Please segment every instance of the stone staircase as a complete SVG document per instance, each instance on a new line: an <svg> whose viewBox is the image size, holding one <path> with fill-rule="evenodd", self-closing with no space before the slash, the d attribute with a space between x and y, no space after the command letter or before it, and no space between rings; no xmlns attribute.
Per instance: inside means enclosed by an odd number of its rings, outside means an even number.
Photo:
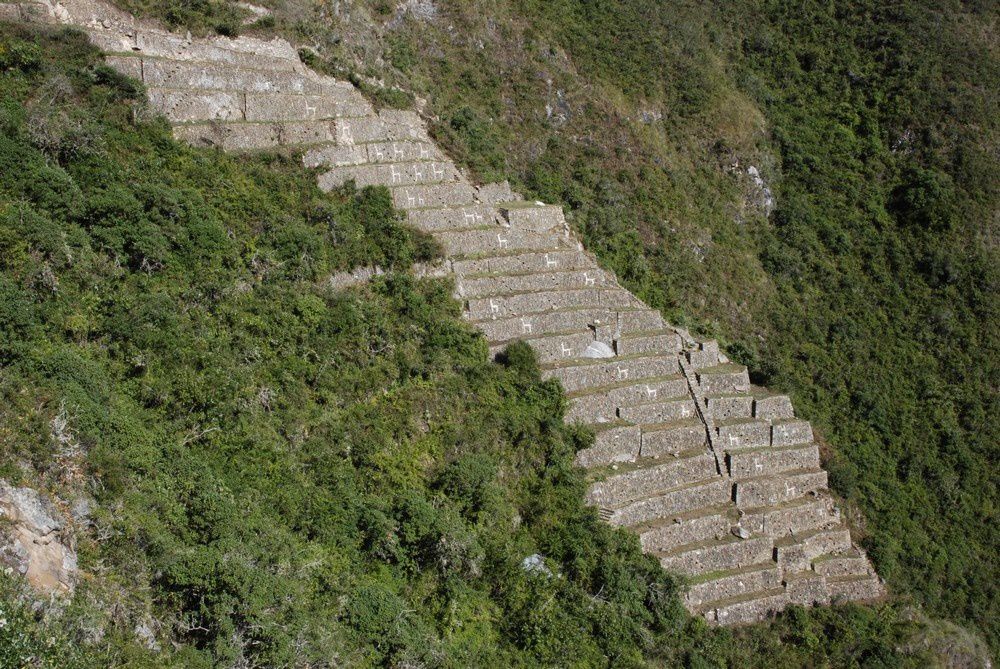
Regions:
<svg viewBox="0 0 1000 669"><path fill-rule="evenodd" d="M659 558L663 567L690 577L687 608L717 624L756 622L792 603L806 605L879 598L885 590L864 553L854 544L829 494L810 424L796 417L789 398L751 385L746 368L728 362L714 341L697 342L671 326L601 269L570 232L560 207L524 201L505 184L475 185L434 144L415 112L376 110L348 83L316 74L301 63L295 49L283 40L196 38L171 33L92 0L0 4L0 18L72 24L86 31L114 68L145 83L151 104L172 122L176 137L197 145L236 151L300 146L305 166L321 168L319 187L328 190L347 182L389 187L397 207L407 211L410 224L433 235L442 245L468 320L483 332L494 354L515 340L526 340L538 354L544 378L560 380L569 398L566 420L594 427L596 443L577 455L593 480L586 496L607 522L636 531L645 551Z"/></svg>

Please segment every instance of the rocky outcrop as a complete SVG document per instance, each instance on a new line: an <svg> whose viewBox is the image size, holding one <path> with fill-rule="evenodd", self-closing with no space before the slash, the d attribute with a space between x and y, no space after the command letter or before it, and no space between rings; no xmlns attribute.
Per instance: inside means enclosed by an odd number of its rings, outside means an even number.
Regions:
<svg viewBox="0 0 1000 669"><path fill-rule="evenodd" d="M174 124L175 137L193 144L237 151L294 147L302 149L306 166L320 168L319 187L330 190L345 182L385 185L410 224L436 237L448 256L443 269L453 275L466 318L484 333L494 354L516 340L526 340L538 353L544 378L559 380L570 397L566 420L595 427L596 443L578 454L578 464L590 469L593 483L587 497L605 520L639 533L643 547L666 567L691 577L687 608L717 624L756 622L792 603L807 605L878 598L885 591L864 553L853 544L829 493L810 424L796 417L789 398L752 385L746 368L729 362L714 341L697 342L627 291L587 253L569 229L560 207L524 201L505 184L476 185L433 143L421 118L413 112L374 109L349 83L322 76L304 67L289 42L216 37L199 39L173 34L91 0L0 5L0 15L79 25L108 53L108 64L146 84L151 104ZM333 278L332 285L348 285L378 271Z"/></svg>
<svg viewBox="0 0 1000 669"><path fill-rule="evenodd" d="M30 584L42 593L62 595L73 593L77 578L77 557L62 516L51 503L31 488L10 486L6 481L0 481L0 561L4 566L25 577Z"/></svg>

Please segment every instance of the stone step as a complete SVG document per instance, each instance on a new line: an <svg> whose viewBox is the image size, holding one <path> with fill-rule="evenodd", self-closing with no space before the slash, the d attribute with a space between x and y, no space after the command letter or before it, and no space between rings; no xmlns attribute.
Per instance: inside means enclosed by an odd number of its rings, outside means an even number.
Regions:
<svg viewBox="0 0 1000 669"><path fill-rule="evenodd" d="M659 424L685 420L697 417L697 411L694 399L686 392L684 398L664 399L656 402L627 405L619 407L618 416L623 420L635 424Z"/></svg>
<svg viewBox="0 0 1000 669"><path fill-rule="evenodd" d="M689 397L686 381L681 374L671 374L663 377L648 379L638 383L631 383L617 384L601 391L608 398L609 402L619 407L658 400L665 398Z"/></svg>
<svg viewBox="0 0 1000 669"><path fill-rule="evenodd" d="M353 180L359 188L369 186L386 186L391 188L406 186L453 183L460 180L461 175L452 162L420 161L404 163L352 165L335 167L319 176L318 183L321 190L328 191Z"/></svg>
<svg viewBox="0 0 1000 669"><path fill-rule="evenodd" d="M771 447L771 425L767 422L750 419L733 419L716 422L714 443L717 449L721 449L727 452L734 452L747 449L757 449Z"/></svg>
<svg viewBox="0 0 1000 669"><path fill-rule="evenodd" d="M596 423L612 422L618 419L618 409L623 406L658 399L662 397L683 397L689 392L686 381L681 375L671 375L634 384L628 382L601 389L591 389L581 394L574 394L569 397L569 407L566 414L567 422Z"/></svg>
<svg viewBox="0 0 1000 669"><path fill-rule="evenodd" d="M623 335L615 340L615 349L619 355L632 355L644 353L677 353L681 348L681 338L675 331L662 329L658 331L643 332L630 335Z"/></svg>
<svg viewBox="0 0 1000 669"><path fill-rule="evenodd" d="M93 2L67 2L58 8L52 3L45 0L28 0L17 3L23 20L35 22L47 22L68 23L80 28L91 27L117 30L128 33L134 32L141 25L132 15L109 4Z"/></svg>
<svg viewBox="0 0 1000 669"><path fill-rule="evenodd" d="M486 228L492 225L496 225L497 231L502 232L499 211L494 204L473 204L465 207L417 209L410 210L407 215L407 221L410 225L426 232L435 233L435 232ZM461 272L456 274L464 276Z"/></svg>
<svg viewBox="0 0 1000 669"><path fill-rule="evenodd" d="M327 144L313 146L303 153L303 165L307 168L314 168L322 166L331 166L336 167L341 166L360 165L369 164L367 144L354 144L346 145Z"/></svg>
<svg viewBox="0 0 1000 669"><path fill-rule="evenodd" d="M312 122L328 120L371 112L368 103L362 100L340 101L334 97L224 91L208 91L149 87L148 94L150 104L165 115L173 123L194 123L210 121L289 122Z"/></svg>
<svg viewBox="0 0 1000 669"><path fill-rule="evenodd" d="M552 235L526 232L513 233L494 227L484 229L464 230L437 232L434 236L444 248L446 254L459 257L496 256L528 251L545 253L565 250L567 243L566 239ZM398 189L399 193L411 189ZM417 188L436 188L432 187L415 187Z"/></svg>
<svg viewBox="0 0 1000 669"><path fill-rule="evenodd" d="M825 555L836 555L850 552L853 549L849 529L842 525L829 528L817 529L791 537L780 540L779 543L789 545L794 542L802 546L807 558L811 561Z"/></svg>
<svg viewBox="0 0 1000 669"><path fill-rule="evenodd" d="M579 362L567 365L553 366L542 370L543 379L558 379L567 393L580 392L589 389L596 389L624 382L636 382L666 376L676 375L679 370L676 356L638 356L640 357L619 358L612 361Z"/></svg>
<svg viewBox="0 0 1000 669"><path fill-rule="evenodd" d="M773 549L773 541L768 537L756 537L748 539L740 539L730 534L721 540L712 539L699 543L682 546L668 553L659 555L660 561L664 569L680 573L687 576L739 569L772 561Z"/></svg>
<svg viewBox="0 0 1000 669"><path fill-rule="evenodd" d="M694 369L699 369L718 366L720 358L720 349L717 341L713 340L702 342L695 348L687 350L685 353L686 358L690 366Z"/></svg>
<svg viewBox="0 0 1000 669"><path fill-rule="evenodd" d="M394 206L398 209L408 210L427 207L441 207L464 206L473 204L475 189L470 184L462 182L395 187L390 188L393 199ZM462 249L460 255L475 255L487 253L487 248L481 251L474 247ZM441 233L442 237L446 238L453 233ZM500 244L498 249L503 250L504 245Z"/></svg>
<svg viewBox="0 0 1000 669"><path fill-rule="evenodd" d="M141 81L148 87L171 89L229 91L254 94L266 93L272 94L322 96L342 102L364 103L364 97L349 83L318 75L308 70L297 72L277 70L242 68L226 64L200 63L134 55L108 55L105 62L117 70ZM369 113L375 112L368 106Z"/></svg>
<svg viewBox="0 0 1000 669"><path fill-rule="evenodd" d="M632 335L648 335L665 332L669 335L674 332L663 319L660 313L647 307L640 302L638 306L626 312L621 313L616 329L616 338L630 337ZM666 351L655 351L659 353L671 352L668 346ZM627 353L619 353L619 355L632 355Z"/></svg>
<svg viewBox="0 0 1000 669"><path fill-rule="evenodd" d="M685 596L685 605L695 613L712 609L717 602L769 591L774 591L782 587L782 579L779 571L772 559L760 563L736 569L712 573L708 580L698 580L691 584Z"/></svg>
<svg viewBox="0 0 1000 669"><path fill-rule="evenodd" d="M653 524L637 528L643 551L649 553L664 553L676 550L681 546L711 540L721 540L730 534L731 528L735 525L736 520L729 507L715 507L682 514L672 518L664 518Z"/></svg>
<svg viewBox="0 0 1000 669"><path fill-rule="evenodd" d="M789 603L804 606L825 605L829 603L830 596L826 580L824 576L811 571L799 572L801 573L784 574L784 584Z"/></svg>
<svg viewBox="0 0 1000 669"><path fill-rule="evenodd" d="M738 508L745 509L767 506L775 506L820 490L828 488L827 475L824 470L788 471L781 474L737 481L735 485L735 502Z"/></svg>
<svg viewBox="0 0 1000 669"><path fill-rule="evenodd" d="M534 319L548 312L559 311L568 308L599 308L601 299L600 291L582 290L558 290L543 292L517 294L504 297L472 298L465 302L465 317L474 322L497 319L523 318L522 329L530 331L534 334Z"/></svg>
<svg viewBox="0 0 1000 669"><path fill-rule="evenodd" d="M798 572L810 570L812 566L812 561L821 556L842 554L849 552L852 548L849 532L844 526L831 527L816 529L775 540L775 555L780 567L786 572Z"/></svg>
<svg viewBox="0 0 1000 669"><path fill-rule="evenodd" d="M149 88L148 95L150 105L163 114L171 123L180 123L214 121L248 121L245 111L246 95L239 92L214 91L210 92L195 92ZM319 119L290 119L315 121Z"/></svg>
<svg viewBox="0 0 1000 669"><path fill-rule="evenodd" d="M749 395L714 395L705 397L705 408L708 414L716 421L726 421L736 419L749 419L753 417L754 398Z"/></svg>
<svg viewBox="0 0 1000 669"><path fill-rule="evenodd" d="M875 574L868 558L856 548L852 549L842 554L832 555L821 555L814 559L812 565L814 571L828 578L841 577L869 577Z"/></svg>
<svg viewBox="0 0 1000 669"><path fill-rule="evenodd" d="M789 604L784 588L778 588L773 590L734 597L713 603L711 608L706 609L703 613L706 620L711 623L726 626L742 625L760 622L783 610Z"/></svg>
<svg viewBox="0 0 1000 669"><path fill-rule="evenodd" d="M505 296L470 299L466 301L466 317L473 321L531 315L570 308L601 308L616 309L632 307L632 303L628 293L619 289L589 289L543 291L513 294Z"/></svg>
<svg viewBox="0 0 1000 669"><path fill-rule="evenodd" d="M615 465L619 469L606 472L604 479L593 482L586 493L586 499L589 504L609 508L616 508L635 500L655 494L660 494L682 486L711 478L716 474L714 458L705 451L691 453L687 452L686 457L664 461L641 460L629 465Z"/></svg>
<svg viewBox="0 0 1000 669"><path fill-rule="evenodd" d="M488 341L495 344L518 340L528 336L544 336L581 331L589 329L596 334L598 328L618 320L618 312L608 309L595 309L583 307L552 311L523 317L519 316L477 322L477 327L481 330Z"/></svg>
<svg viewBox="0 0 1000 669"><path fill-rule="evenodd" d="M830 601L834 603L873 601L884 597L886 593L884 584L875 575L858 577L851 576L839 577L832 577L827 579L827 587L830 594Z"/></svg>
<svg viewBox="0 0 1000 669"><path fill-rule="evenodd" d="M246 53L258 58L291 60L298 62L297 50L287 41L280 39L263 40L251 37L236 37L210 36L195 40L165 31L116 8L108 3L85 0L68 0L58 4L55 12L49 11L58 21L89 30L104 30L130 37L137 36L144 39L151 39L157 36L176 37L193 50L203 46L227 49L239 53ZM43 3L34 2L25 4L38 5L55 3Z"/></svg>
<svg viewBox="0 0 1000 669"><path fill-rule="evenodd" d="M796 420L784 420L772 423L771 434L771 445L775 448L779 448L796 445L809 444L813 442L813 434L811 426L808 421Z"/></svg>
<svg viewBox="0 0 1000 669"><path fill-rule="evenodd" d="M595 268L596 264L592 258L577 248L565 248L557 250L536 252L529 252L477 259L454 261L454 271L459 276L499 275L530 273L575 269Z"/></svg>
<svg viewBox="0 0 1000 669"><path fill-rule="evenodd" d="M841 524L841 517L828 496L806 496L778 505L746 510L742 518L742 525L754 534L765 534L776 539L802 534L815 530L833 527Z"/></svg>
<svg viewBox="0 0 1000 669"><path fill-rule="evenodd" d="M659 312L647 309L631 309L620 313L618 322L612 330L614 334L616 352L620 356L627 357L635 355L651 355L676 354L667 347L666 350L658 346L644 346L641 342L637 345L622 345L622 341L626 339L644 339L653 337L660 333L665 333L669 340L675 332L664 323ZM680 368L680 359L678 355L678 368Z"/></svg>
<svg viewBox="0 0 1000 669"><path fill-rule="evenodd" d="M246 121L260 122L315 121L357 116L373 113L370 104L359 95L354 97L341 100L335 97L322 95L316 96L272 93L246 93L244 113Z"/></svg>
<svg viewBox="0 0 1000 669"><path fill-rule="evenodd" d="M754 398L753 417L763 420L772 420L789 419L794 418L794 412L790 398L785 395L765 395L765 396Z"/></svg>
<svg viewBox="0 0 1000 669"><path fill-rule="evenodd" d="M0 3L0 21L17 22L26 20L21 5L13 3Z"/></svg>
<svg viewBox="0 0 1000 669"><path fill-rule="evenodd" d="M745 366L728 363L696 370L696 378L703 394L707 395L735 393L744 393L750 391L750 384L747 370Z"/></svg>
<svg viewBox="0 0 1000 669"><path fill-rule="evenodd" d="M600 270L590 269L588 270L568 270L530 274L506 275L471 278L460 278L457 282L459 295L468 298L506 295L516 293L597 288L615 285L614 278Z"/></svg>
<svg viewBox="0 0 1000 669"><path fill-rule="evenodd" d="M715 477L709 480L690 484L669 492L640 499L613 510L608 519L611 524L618 526L632 526L649 523L656 520L671 517L684 512L702 508L720 505L728 501L731 494L731 482L721 477Z"/></svg>
<svg viewBox="0 0 1000 669"><path fill-rule="evenodd" d="M582 307L572 307L524 317L516 317L480 322L478 325L490 342L497 343L519 338L526 335L548 335L591 329L600 340L607 341L623 333L647 329L660 321L660 315L652 310L631 308L617 309Z"/></svg>
<svg viewBox="0 0 1000 669"><path fill-rule="evenodd" d="M692 418L688 420L650 426L643 426L640 457L663 457L676 454L685 449L708 445L705 426L700 420Z"/></svg>
<svg viewBox="0 0 1000 669"><path fill-rule="evenodd" d="M338 144L344 145L408 141L424 143L431 143L431 140L422 121L416 113L411 111L383 109L376 115L367 114L341 120L338 126Z"/></svg>
<svg viewBox="0 0 1000 669"><path fill-rule="evenodd" d="M303 157L304 166L312 168L323 166L336 167L371 164L409 163L419 161L431 161L444 162L448 160L433 143L405 140L399 141L344 144L316 147L306 152ZM485 223L481 219L478 224Z"/></svg>
<svg viewBox="0 0 1000 669"><path fill-rule="evenodd" d="M174 61L226 65L238 68L302 73L306 70L292 47L285 42L289 50L280 49L266 55L259 53L260 49L280 44L278 40L267 43L247 38L227 39L223 38L190 40L183 36L162 31L143 29L126 32L87 25L84 29L93 44L103 51L115 54L137 54ZM72 3L63 3L64 8ZM250 48L242 49L243 44Z"/></svg>
<svg viewBox="0 0 1000 669"><path fill-rule="evenodd" d="M809 444L776 449L747 450L727 453L726 460L727 468L730 476L735 479L743 479L756 477L767 473L772 474L794 470L820 469L819 451L817 444Z"/></svg>
<svg viewBox="0 0 1000 669"><path fill-rule="evenodd" d="M535 351L539 364L549 364L567 360L603 357L604 352L610 351L610 347L595 340L593 331L583 331L585 332L568 333L524 340ZM490 346L490 355L492 359L510 344L502 343Z"/></svg>
<svg viewBox="0 0 1000 669"><path fill-rule="evenodd" d="M483 184L477 187L477 201L487 204L502 205L502 204L519 202L523 200L523 196L512 189L509 181L505 180L501 182L494 182Z"/></svg>
<svg viewBox="0 0 1000 669"><path fill-rule="evenodd" d="M267 123L232 121L230 122L212 122L187 124L174 126L173 133L175 138L196 146L204 146L217 147L227 151L245 151L265 149L286 146L302 146L334 142L337 134L337 125L334 121Z"/></svg>
<svg viewBox="0 0 1000 669"><path fill-rule="evenodd" d="M617 425L595 430L595 442L593 446L579 451L576 455L575 463L579 466L588 468L605 466L615 463L633 462L638 459L641 443L641 432L638 426Z"/></svg>
<svg viewBox="0 0 1000 669"><path fill-rule="evenodd" d="M562 231L567 228L562 206L556 205L550 205L534 202L518 202L505 202L501 207L501 213L511 228L515 230L527 230L542 232L553 230Z"/></svg>

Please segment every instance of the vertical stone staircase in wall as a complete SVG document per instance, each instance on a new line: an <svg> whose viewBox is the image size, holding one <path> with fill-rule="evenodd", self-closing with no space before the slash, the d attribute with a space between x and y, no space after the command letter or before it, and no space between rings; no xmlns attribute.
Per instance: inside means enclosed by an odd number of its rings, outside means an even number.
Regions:
<svg viewBox="0 0 1000 669"><path fill-rule="evenodd" d="M326 190L353 179L358 186L385 185L412 225L432 234L443 244L467 319L482 331L495 353L515 340L526 340L538 354L545 378L560 380L570 400L566 420L593 426L597 442L577 457L592 479L587 496L605 521L637 532L644 550L657 557L665 568L691 578L685 604L693 612L721 625L758 621L792 603L806 605L879 598L885 591L866 556L854 543L830 495L810 423L796 416L788 397L751 385L745 367L728 362L714 341L697 342L671 326L601 269L570 233L560 207L523 201L504 184L473 185L431 140L421 119L414 112L376 110L348 83L319 75L302 65L293 46L281 40L198 38L170 33L91 0L0 4L0 18L72 24L86 31L113 67L145 83L151 104L173 123L175 136L196 145L239 151L301 146L306 166L323 168L318 185Z"/></svg>

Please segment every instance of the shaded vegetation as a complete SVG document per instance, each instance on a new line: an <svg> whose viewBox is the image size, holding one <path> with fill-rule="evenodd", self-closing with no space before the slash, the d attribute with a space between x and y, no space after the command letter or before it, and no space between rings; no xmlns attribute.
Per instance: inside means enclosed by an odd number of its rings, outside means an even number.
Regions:
<svg viewBox="0 0 1000 669"><path fill-rule="evenodd" d="M249 11L238 6L238 3L224 0L125 0L117 4L123 9L137 15L153 15L160 19L170 28L183 28L191 30L197 34L217 34L229 36L235 36L246 29L244 22L252 16Z"/></svg>

